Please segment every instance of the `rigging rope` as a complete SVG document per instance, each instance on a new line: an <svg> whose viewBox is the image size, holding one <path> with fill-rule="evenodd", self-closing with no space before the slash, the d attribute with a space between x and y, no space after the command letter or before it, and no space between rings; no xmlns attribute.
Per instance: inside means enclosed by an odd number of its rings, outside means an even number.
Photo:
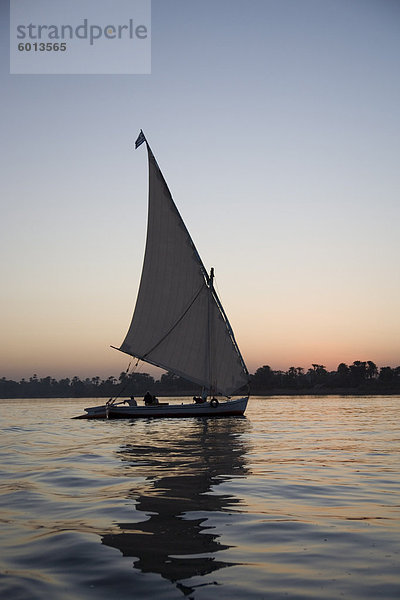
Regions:
<svg viewBox="0 0 400 600"><path fill-rule="evenodd" d="M125 372L125 376L121 383L121 388L118 393L114 398L110 398L110 400L105 404L109 405L114 404L122 394L128 386L130 382L129 379L128 375L131 365L133 358L131 358L129 362L128 366ZM133 374L134 371L138 365L140 361L139 357L136 361L135 365L133 366L131 374Z"/></svg>

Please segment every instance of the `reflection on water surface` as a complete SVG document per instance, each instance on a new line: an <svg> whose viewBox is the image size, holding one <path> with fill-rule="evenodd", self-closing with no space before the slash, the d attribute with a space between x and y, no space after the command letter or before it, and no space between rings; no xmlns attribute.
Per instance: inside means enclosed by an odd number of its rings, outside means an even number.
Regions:
<svg viewBox="0 0 400 600"><path fill-rule="evenodd" d="M247 446L239 436L250 428L246 418L226 418L222 419L189 419L182 421L177 438L171 439L167 422L148 422L143 429L136 421L132 423L133 433L138 442L124 445L118 453L129 473L129 468L135 477L141 476L145 479L131 488L130 496L136 500L136 510L141 512L147 519L141 522L118 523L122 533L105 535L102 539L103 543L119 549L124 556L135 557L134 567L145 573L156 573L173 582L207 574L235 563L217 559L216 553L229 547L219 541L220 535L206 523L206 516L199 518L192 515L192 511L214 512L233 511L241 499L218 491L218 485L234 477L244 477L248 472L245 461ZM177 587L186 594L193 592L191 587L178 583ZM135 435L135 429L140 429L140 435Z"/></svg>

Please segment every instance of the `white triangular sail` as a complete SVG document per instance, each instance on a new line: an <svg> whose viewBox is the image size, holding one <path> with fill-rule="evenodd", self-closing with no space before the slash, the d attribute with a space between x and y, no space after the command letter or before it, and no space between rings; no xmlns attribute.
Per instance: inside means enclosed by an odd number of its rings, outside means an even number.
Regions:
<svg viewBox="0 0 400 600"><path fill-rule="evenodd" d="M149 198L147 240L141 282L131 325L120 350L154 365L161 367L200 385L214 393L230 394L248 382L248 373L225 314L192 240L174 203L166 183L146 140L149 169Z"/></svg>

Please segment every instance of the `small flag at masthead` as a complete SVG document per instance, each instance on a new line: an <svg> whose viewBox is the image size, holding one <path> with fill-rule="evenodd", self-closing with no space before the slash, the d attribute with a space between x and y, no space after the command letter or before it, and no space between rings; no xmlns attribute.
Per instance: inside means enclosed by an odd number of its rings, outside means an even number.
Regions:
<svg viewBox="0 0 400 600"><path fill-rule="evenodd" d="M135 149L137 149L140 145L146 141L146 139L142 130L141 129L138 137L135 143Z"/></svg>

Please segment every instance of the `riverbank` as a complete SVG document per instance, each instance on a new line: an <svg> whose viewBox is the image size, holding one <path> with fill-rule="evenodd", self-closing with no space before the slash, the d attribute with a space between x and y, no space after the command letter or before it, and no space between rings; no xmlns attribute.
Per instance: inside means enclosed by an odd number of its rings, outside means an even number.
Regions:
<svg viewBox="0 0 400 600"><path fill-rule="evenodd" d="M400 395L400 388L391 387L391 388L370 389L360 388L318 388L304 389L276 388L268 390L250 390L250 397L298 397L339 396L375 396L379 395L384 396ZM71 396L61 395L28 395L0 395L0 400L15 399L48 399L52 398L56 399L71 398ZM168 390L160 391L155 395L160 398L175 397L191 397L199 394L199 390L189 390L175 391ZM116 395L111 394L92 394L73 395L74 398L90 398L107 399ZM139 394L135 394L134 397L139 400L143 397L145 392ZM117 397L124 398L131 396L125 393ZM244 391L235 395L247 395L248 392Z"/></svg>

